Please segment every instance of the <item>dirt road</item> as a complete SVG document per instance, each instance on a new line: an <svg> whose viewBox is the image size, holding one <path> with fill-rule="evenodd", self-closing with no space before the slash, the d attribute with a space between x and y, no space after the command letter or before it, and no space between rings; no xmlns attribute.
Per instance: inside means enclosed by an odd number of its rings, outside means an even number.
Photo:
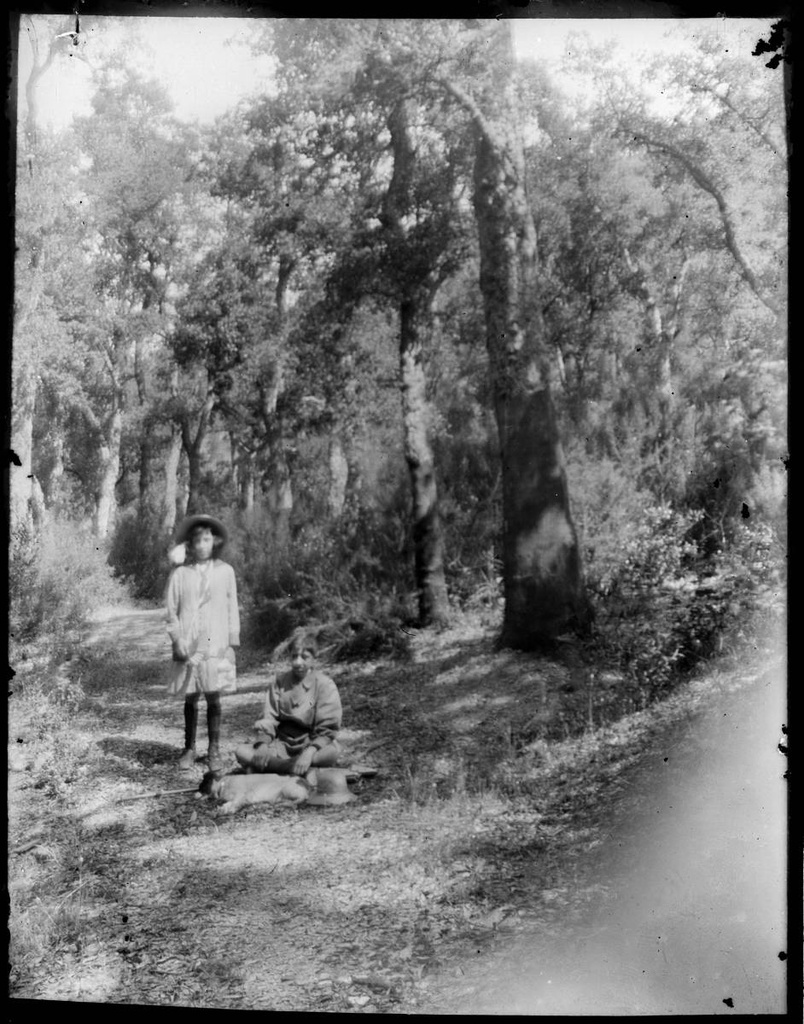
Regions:
<svg viewBox="0 0 804 1024"><path fill-rule="evenodd" d="M584 867L585 878L599 879L599 896L585 918L546 940L543 931L500 942L493 953L466 964L462 976L439 984L422 1011L469 1014L656 1014L781 1013L785 1012L786 902L786 761L778 746L785 743L785 682L780 659L763 673L722 694L716 705L666 733L629 773L627 786L613 813L608 836Z"/></svg>
<svg viewBox="0 0 804 1024"><path fill-rule="evenodd" d="M669 730L661 728L646 751L644 731L618 727L572 760L581 740L563 745L570 768L560 786L548 771L545 799L465 792L441 800L431 789L440 757L452 741L474 750L492 728L537 711L553 677L522 674L528 661L494 651L490 637L425 635L410 664L332 666L345 706L344 744L358 755L379 739L403 740L383 747L381 774L356 785L361 800L344 808L252 809L224 819L207 802L186 795L118 804L120 796L197 783L206 767L200 760L189 780L175 770L181 742L181 704L164 696L168 652L161 611L121 609L96 623L83 666L78 652L72 670L86 694L75 728L76 775L61 806L37 787L42 769L12 772L9 795L10 837L23 850L37 828L41 844L15 861L32 929L41 894L51 899L59 930L41 953L33 936L12 965L12 993L18 998L275 1010L419 1013L661 1013L776 1012L782 1008L784 931L784 762L777 748L784 711L782 670L725 674L702 684L709 710ZM258 716L266 669L238 675L241 692L226 699L221 748L231 751ZM593 784L587 806L578 803L582 782ZM427 747L430 762L414 760ZM199 754L206 743L201 721Z"/></svg>

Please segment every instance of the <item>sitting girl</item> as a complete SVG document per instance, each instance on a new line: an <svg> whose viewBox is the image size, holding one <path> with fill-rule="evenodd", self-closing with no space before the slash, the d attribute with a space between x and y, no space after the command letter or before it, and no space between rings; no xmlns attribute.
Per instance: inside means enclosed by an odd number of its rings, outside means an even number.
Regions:
<svg viewBox="0 0 804 1024"><path fill-rule="evenodd" d="M342 712L339 694L335 682L315 667L317 651L313 638L297 634L291 645L291 670L278 676L270 683L266 693L263 715L254 725L257 732L265 734L266 739L240 745L234 753L238 761L248 772L262 772L303 776L313 767L331 767L335 765L342 750L336 738L341 726Z"/></svg>

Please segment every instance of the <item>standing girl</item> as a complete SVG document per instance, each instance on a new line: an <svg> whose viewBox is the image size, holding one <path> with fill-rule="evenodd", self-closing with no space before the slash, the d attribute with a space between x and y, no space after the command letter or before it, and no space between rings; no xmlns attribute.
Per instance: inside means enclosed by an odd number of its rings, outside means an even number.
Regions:
<svg viewBox="0 0 804 1024"><path fill-rule="evenodd" d="M220 521L209 515L196 515L185 518L176 533L176 545L184 544L190 562L174 569L168 583L166 599L167 611L167 630L173 644L173 668L167 692L184 700L185 743L179 764L181 770L191 770L196 758L196 736L199 700L203 692L206 701L208 734L208 769L217 772L223 767L220 755L221 694L236 692L235 656L233 648L239 645L240 626L235 575L232 567L218 557L227 539L227 531Z"/></svg>

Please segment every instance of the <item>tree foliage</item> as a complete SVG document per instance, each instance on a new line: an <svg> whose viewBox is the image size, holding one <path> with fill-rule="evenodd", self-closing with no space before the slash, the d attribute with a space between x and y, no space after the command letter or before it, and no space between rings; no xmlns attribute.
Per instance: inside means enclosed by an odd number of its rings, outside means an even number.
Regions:
<svg viewBox="0 0 804 1024"><path fill-rule="evenodd" d="M246 598L268 623L354 611L428 621L428 565L442 606L518 610L505 629L510 642L556 634L584 616L580 563L598 611L598 634L614 628L609 609L615 591L645 609L669 581L716 579L742 579L728 552L749 550L746 530L781 548L785 513L785 143L781 75L747 54L726 54L714 36L695 40L627 85L616 54L582 44L573 49L573 72L588 84L582 93L566 94L548 65L510 59L502 27L492 23L400 20L280 19L254 28L254 49L275 67L275 88L204 128L180 124L164 91L124 49L94 64L93 112L54 137L29 125L18 174L14 411L29 427L32 469L49 513L93 520L96 535L111 540L114 565L154 597L163 584L151 565L187 509L216 511L230 520ZM684 602L656 662L670 669L690 658L694 601ZM539 571L554 562L572 579L560 601L539 590ZM631 632L633 665L648 656L648 627L640 621ZM547 521L566 549L555 562L540 531Z"/></svg>

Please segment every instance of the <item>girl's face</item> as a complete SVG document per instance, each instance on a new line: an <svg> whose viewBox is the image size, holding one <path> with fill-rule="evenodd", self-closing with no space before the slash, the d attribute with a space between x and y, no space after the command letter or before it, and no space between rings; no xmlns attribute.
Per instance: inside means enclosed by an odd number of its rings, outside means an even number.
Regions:
<svg viewBox="0 0 804 1024"><path fill-rule="evenodd" d="M294 677L297 681L302 680L313 666L315 658L313 654L308 650L297 650L292 653L291 662L291 666Z"/></svg>
<svg viewBox="0 0 804 1024"><path fill-rule="evenodd" d="M211 558L214 548L214 536L212 532L209 528L201 528L194 533L191 540L191 550L196 561L204 562Z"/></svg>

